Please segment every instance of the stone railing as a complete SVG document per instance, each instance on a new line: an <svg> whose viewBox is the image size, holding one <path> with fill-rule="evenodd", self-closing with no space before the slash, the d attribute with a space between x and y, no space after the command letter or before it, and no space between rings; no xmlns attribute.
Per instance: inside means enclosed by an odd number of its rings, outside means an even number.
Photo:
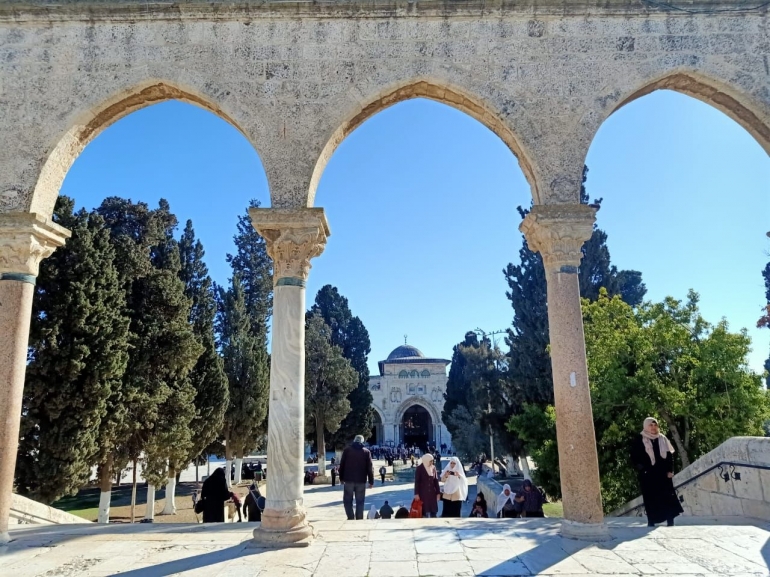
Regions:
<svg viewBox="0 0 770 577"><path fill-rule="evenodd" d="M739 516L770 520L770 438L758 437L733 437L693 463L674 477L674 484L686 515L691 516ZM613 516L644 516L642 497L638 497L610 514Z"/></svg>
<svg viewBox="0 0 770 577"><path fill-rule="evenodd" d="M10 520L10 525L33 524L66 524L89 523L89 521L71 514L37 502L17 494L13 494L11 503Z"/></svg>
<svg viewBox="0 0 770 577"><path fill-rule="evenodd" d="M478 492L483 494L487 504L487 511L490 518L495 517L495 509L498 495L502 492L503 488L501 484L495 480L482 475L483 476L478 477L476 483Z"/></svg>

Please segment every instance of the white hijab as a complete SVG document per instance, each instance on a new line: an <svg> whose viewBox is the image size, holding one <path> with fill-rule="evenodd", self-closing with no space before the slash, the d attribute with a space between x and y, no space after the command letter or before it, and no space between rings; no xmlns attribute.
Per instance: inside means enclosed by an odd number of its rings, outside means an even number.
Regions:
<svg viewBox="0 0 770 577"><path fill-rule="evenodd" d="M515 496L508 484L503 485L503 491L499 494L497 498L496 509L496 513L500 513L508 500L511 504L515 504L514 498ZM505 495L506 488L509 492L509 495Z"/></svg>
<svg viewBox="0 0 770 577"><path fill-rule="evenodd" d="M444 492L448 494L453 494L459 490L460 492L460 500L464 502L467 497L468 491L468 484L464 469L458 457L452 457L442 472L442 478L447 471L452 471L457 474L448 476L444 484ZM455 467L451 467L452 463L454 463Z"/></svg>
<svg viewBox="0 0 770 577"><path fill-rule="evenodd" d="M375 507L375 505L372 505L368 513L367 519L376 519L377 515L377 511Z"/></svg>
<svg viewBox="0 0 770 577"><path fill-rule="evenodd" d="M420 460L422 465L423 465L430 476L435 476L436 472L433 454L427 453L422 456Z"/></svg>

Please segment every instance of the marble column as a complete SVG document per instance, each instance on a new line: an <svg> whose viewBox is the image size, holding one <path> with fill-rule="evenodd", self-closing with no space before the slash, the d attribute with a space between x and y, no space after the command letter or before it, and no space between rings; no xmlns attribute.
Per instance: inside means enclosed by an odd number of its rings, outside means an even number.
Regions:
<svg viewBox="0 0 770 577"><path fill-rule="evenodd" d="M305 286L311 266L309 260L321 254L330 231L322 208L283 209L269 209L251 208L250 214L254 228L266 241L268 253L273 260L274 285L268 427L267 466L268 475L266 505L261 524L254 532L254 543L264 546L307 546L313 538L313 528L308 524L303 503L305 373Z"/></svg>
<svg viewBox="0 0 770 577"><path fill-rule="evenodd" d="M546 272L548 315L555 402L559 463L564 514L561 534L574 538L601 540L609 538L603 515L597 453L589 386L578 278L578 268L582 257L581 246L591 237L595 218L595 209L585 205L538 205L533 207L520 226L531 249L541 254Z"/></svg>
<svg viewBox="0 0 770 577"><path fill-rule="evenodd" d="M0 543L6 543L10 540L8 529L18 440L30 323L35 282L40 261L51 255L56 248L63 245L71 233L42 216L29 213L0 213Z"/></svg>

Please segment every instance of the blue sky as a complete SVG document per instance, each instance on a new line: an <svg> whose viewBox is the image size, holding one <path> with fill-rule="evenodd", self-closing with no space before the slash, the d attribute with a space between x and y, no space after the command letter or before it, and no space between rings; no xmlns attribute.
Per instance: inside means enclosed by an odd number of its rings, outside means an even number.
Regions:
<svg viewBox="0 0 770 577"><path fill-rule="evenodd" d="M470 329L498 330L511 326L512 314L502 270L508 262L517 262L521 239L517 206L530 204L529 188L514 156L493 133L471 118L447 106L421 99L401 103L369 119L343 142L330 160L319 186L315 205L325 207L332 231L325 253L315 260L308 285L308 305L323 284L336 285L369 330L372 343L371 369L405 338L429 356L451 358L452 347ZM609 235L608 245L615 265L642 271L649 299L684 298L691 287L700 293L703 316L714 323L725 316L734 331L746 326L755 345L749 364L759 371L770 350L770 331L754 328L765 298L761 270L770 258L770 159L748 133L722 113L699 101L662 90L623 107L604 124L590 148L588 190L592 197L605 198L597 222ZM155 204L164 196L182 223L190 217L206 250L206 261L215 280L225 284L230 274L224 255L232 250L236 219L252 197L269 206L267 184L258 155L238 131L209 112L176 101L141 109L108 128L89 145L70 170L61 191L89 209L107 196L118 195Z"/></svg>

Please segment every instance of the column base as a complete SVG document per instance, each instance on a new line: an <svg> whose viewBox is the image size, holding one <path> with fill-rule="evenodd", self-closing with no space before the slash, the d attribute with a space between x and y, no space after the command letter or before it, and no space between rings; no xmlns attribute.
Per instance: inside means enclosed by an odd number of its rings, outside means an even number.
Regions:
<svg viewBox="0 0 770 577"><path fill-rule="evenodd" d="M0 531L0 546L9 544L11 542L11 538L9 532L5 531Z"/></svg>
<svg viewBox="0 0 770 577"><path fill-rule="evenodd" d="M561 535L565 538L588 541L606 541L611 539L607 525L604 523L582 523L563 519L561 527Z"/></svg>
<svg viewBox="0 0 770 577"><path fill-rule="evenodd" d="M313 528L307 523L305 513L303 509L298 508L290 510L265 509L262 515L262 523L254 530L252 547L265 548L304 547L309 546L314 538Z"/></svg>

